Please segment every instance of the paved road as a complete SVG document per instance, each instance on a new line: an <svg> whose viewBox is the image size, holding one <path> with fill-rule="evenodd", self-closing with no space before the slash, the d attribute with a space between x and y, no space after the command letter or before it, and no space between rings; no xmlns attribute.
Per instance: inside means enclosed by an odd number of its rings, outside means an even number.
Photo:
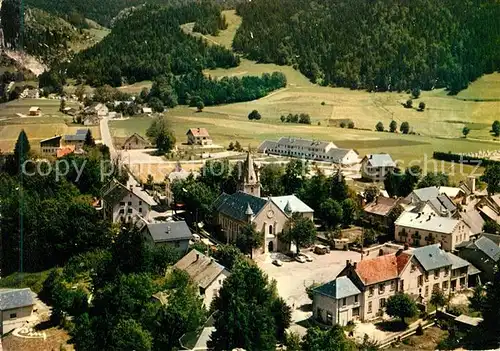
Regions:
<svg viewBox="0 0 500 351"><path fill-rule="evenodd" d="M100 127L101 139L103 144L108 146L110 151L111 156L113 159L116 158L117 154L113 144L113 140L111 136L108 123L109 119L108 117L105 117L100 120Z"/></svg>

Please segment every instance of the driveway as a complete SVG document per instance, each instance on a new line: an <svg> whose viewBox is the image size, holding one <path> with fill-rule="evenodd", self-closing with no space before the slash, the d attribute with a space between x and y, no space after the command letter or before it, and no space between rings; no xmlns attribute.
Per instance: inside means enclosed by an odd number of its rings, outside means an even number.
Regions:
<svg viewBox="0 0 500 351"><path fill-rule="evenodd" d="M282 258L282 254L276 253L266 254L260 257L256 260L259 267L272 279L276 280L279 295L285 299L292 308L292 323L299 322L309 318L312 314L311 305L311 301L308 297L305 288L315 282L324 283L334 279L339 272L346 266L346 260L360 261L360 253L352 251L333 251L329 254L319 255L303 250L302 252L308 254L313 260L313 262L300 263L295 261L283 262L283 267L277 267L272 264L272 260L277 257Z"/></svg>

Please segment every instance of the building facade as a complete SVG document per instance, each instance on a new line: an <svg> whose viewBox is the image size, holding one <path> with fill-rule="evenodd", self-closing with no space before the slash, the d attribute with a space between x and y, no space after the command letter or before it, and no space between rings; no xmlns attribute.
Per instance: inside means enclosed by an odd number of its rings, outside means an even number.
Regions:
<svg viewBox="0 0 500 351"><path fill-rule="evenodd" d="M49 138L40 141L40 146L41 154L44 156L57 156L57 153L61 145L61 142L62 136L60 135Z"/></svg>
<svg viewBox="0 0 500 351"><path fill-rule="evenodd" d="M262 153L276 155L298 158L302 159L327 162L344 165L352 165L359 162L359 156L354 150L337 148L335 144L328 142L287 137L283 137L276 141L272 141L266 140L259 146L258 151Z"/></svg>
<svg viewBox="0 0 500 351"><path fill-rule="evenodd" d="M190 277L194 283L198 285L199 289L199 293L203 300L205 307L209 308L213 298L217 296L220 289L224 281L231 273L223 266L210 257L194 249L193 249L176 263L174 267L186 272Z"/></svg>
<svg viewBox="0 0 500 351"><path fill-rule="evenodd" d="M384 181L387 175L393 172L396 166L390 155L386 154L369 154L364 157L361 162L361 172L363 179L379 182Z"/></svg>
<svg viewBox="0 0 500 351"><path fill-rule="evenodd" d="M209 134L206 128L192 128L188 130L186 134L187 138L187 144L192 145L211 145L212 143L212 139Z"/></svg>
<svg viewBox="0 0 500 351"><path fill-rule="evenodd" d="M127 186L122 184L115 180L112 180L109 184L105 186L102 192L104 215L105 218L110 220L114 223L129 222L135 222L138 220L142 219L148 222L151 220L151 216L152 206L156 205L156 202L144 191L138 186L131 185Z"/></svg>
<svg viewBox="0 0 500 351"><path fill-rule="evenodd" d="M123 149L127 150L136 149L145 149L149 147L150 143L143 137L137 133L134 133L126 139L123 145Z"/></svg>
<svg viewBox="0 0 500 351"><path fill-rule="evenodd" d="M313 314L318 321L324 324L337 324L345 325L348 321L360 320L365 321L381 317L385 310L388 299L398 293L406 293L417 302L426 304L430 301L433 290L440 290L447 296L453 291L458 291L468 287L468 280L475 269L470 263L452 254L440 249L439 245L430 245L423 247L404 250L357 262L347 262L345 267L334 280L314 289ZM339 291L348 291L336 296L332 291L337 291L333 287L345 287ZM351 283L355 286L356 290L348 287Z"/></svg>
<svg viewBox="0 0 500 351"><path fill-rule="evenodd" d="M34 304L34 293L28 288L23 289L0 289L0 311L1 315L0 326L0 336L14 329L21 327L31 320Z"/></svg>

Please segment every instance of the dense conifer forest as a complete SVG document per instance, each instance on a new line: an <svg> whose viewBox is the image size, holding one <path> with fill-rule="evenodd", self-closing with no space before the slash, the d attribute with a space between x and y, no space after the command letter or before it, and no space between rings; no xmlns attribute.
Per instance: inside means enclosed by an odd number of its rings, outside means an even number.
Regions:
<svg viewBox="0 0 500 351"><path fill-rule="evenodd" d="M194 22L200 18L213 18L213 22L224 26L224 21L219 19L221 15L220 8L216 5L208 3L201 3L172 8L147 5L135 11L128 17L116 23L111 33L100 43L76 56L67 68L68 75L76 78L80 78L90 84L96 86L107 84L114 86L120 86L123 80L130 84L138 81L149 80L162 75L171 73L175 75L185 74L206 68L225 67L233 67L239 65L239 58L229 50L219 46L209 45L200 39L193 38L182 31L180 25L189 22Z"/></svg>
<svg viewBox="0 0 500 351"><path fill-rule="evenodd" d="M434 87L446 87L454 94L483 74L498 70L500 66L500 2L492 0L413 0L409 1L393 0L306 1L300 0L255 0L242 3L236 9L243 18L243 22L236 35L233 46L237 51L246 53L249 58L264 62L273 62L284 65L293 65L314 82L321 84L382 91L389 90L403 90L415 87L430 89Z"/></svg>

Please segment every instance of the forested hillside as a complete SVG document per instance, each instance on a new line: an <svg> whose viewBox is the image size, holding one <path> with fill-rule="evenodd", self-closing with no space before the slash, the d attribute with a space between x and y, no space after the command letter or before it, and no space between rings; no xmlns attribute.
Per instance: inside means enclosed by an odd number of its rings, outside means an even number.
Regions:
<svg viewBox="0 0 500 351"><path fill-rule="evenodd" d="M172 5L180 5L200 1L190 0L89 0L85 1L73 0L26 0L25 4L42 9L48 12L56 14L62 17L74 25L85 25L85 18L91 19L104 26L109 27L114 17L121 11L129 7L138 6L145 4ZM224 6L233 6L238 0L222 0L218 2Z"/></svg>
<svg viewBox="0 0 500 351"><path fill-rule="evenodd" d="M3 0L2 7L0 13L0 21L4 34L4 39L6 46L14 49L18 49L22 46L27 53L34 56L49 65L71 59L74 52L75 47L82 48L90 46L97 40L91 35L87 31L77 28L61 18L57 16L37 8L25 7L24 16L24 32L21 34L20 9L20 0Z"/></svg>
<svg viewBox="0 0 500 351"><path fill-rule="evenodd" d="M123 78L128 83L144 80L149 80L161 75L172 73L176 75L197 71L205 68L226 67L238 66L239 60L231 51L219 46L209 46L203 41L187 35L179 28L181 24L195 21L200 18L214 18L216 23L223 25L224 21L217 20L221 15L219 6L209 3L187 5L179 7L163 7L152 5L147 5L135 11L128 17L116 23L111 33L100 43L76 56L68 66L67 71L69 76L86 80L89 84L97 86L107 84L114 86L121 85Z"/></svg>
<svg viewBox="0 0 500 351"><path fill-rule="evenodd" d="M500 66L500 2L493 0L413 0L409 1L393 0L345 0L341 1L325 0L312 1L294 0L255 0L239 4L237 11L243 18L243 22L237 33L233 43L234 49L246 53L251 59L295 66L314 82L321 84L376 90L402 90L415 87L430 89L434 87L447 87L453 94L466 87L468 83L483 74L498 70Z"/></svg>

